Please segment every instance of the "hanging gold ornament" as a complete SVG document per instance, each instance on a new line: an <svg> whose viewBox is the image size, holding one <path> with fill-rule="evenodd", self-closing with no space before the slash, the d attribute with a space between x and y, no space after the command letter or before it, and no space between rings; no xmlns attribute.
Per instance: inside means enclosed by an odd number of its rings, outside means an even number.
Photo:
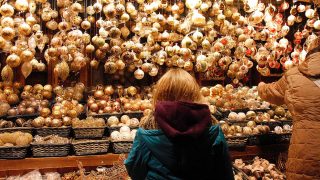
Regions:
<svg viewBox="0 0 320 180"><path fill-rule="evenodd" d="M19 56L15 54L11 54L7 57L6 62L6 64L12 68L18 67L21 63L21 60Z"/></svg>
<svg viewBox="0 0 320 180"><path fill-rule="evenodd" d="M49 29L54 31L55 30L58 28L58 24L55 20L51 20L47 22L46 23L46 27Z"/></svg>
<svg viewBox="0 0 320 180"><path fill-rule="evenodd" d="M98 61L95 59L94 59L90 61L90 65L93 69L97 69L99 65L99 61Z"/></svg>
<svg viewBox="0 0 320 180"><path fill-rule="evenodd" d="M19 34L24 36L28 36L31 32L31 28L29 24L25 23L23 23L19 25L18 30Z"/></svg>
<svg viewBox="0 0 320 180"><path fill-rule="evenodd" d="M20 55L20 57L23 62L27 62L31 61L34 57L34 54L31 50L27 49L27 50L22 51Z"/></svg>
<svg viewBox="0 0 320 180"><path fill-rule="evenodd" d="M37 22L36 18L32 15L28 16L26 19L26 23L30 26L30 30L32 26L37 23Z"/></svg>
<svg viewBox="0 0 320 180"><path fill-rule="evenodd" d="M1 21L1 26L4 27L9 27L14 28L14 20L10 17L3 17Z"/></svg>
<svg viewBox="0 0 320 180"><path fill-rule="evenodd" d="M105 69L105 73L112 74L114 74L117 70L117 65L113 62L106 62L104 66Z"/></svg>
<svg viewBox="0 0 320 180"><path fill-rule="evenodd" d="M15 8L20 11L24 11L28 10L29 4L27 0L16 0L15 4Z"/></svg>
<svg viewBox="0 0 320 180"><path fill-rule="evenodd" d="M81 27L82 28L85 30L87 30L91 28L91 24L88 20L84 20L83 22L82 20Z"/></svg>
<svg viewBox="0 0 320 180"><path fill-rule="evenodd" d="M5 82L12 82L13 78L13 71L11 67L7 65L2 69L1 74L2 80Z"/></svg>
<svg viewBox="0 0 320 180"><path fill-rule="evenodd" d="M126 65L122 60L118 60L117 59L116 64L118 70L123 70L126 66Z"/></svg>
<svg viewBox="0 0 320 180"><path fill-rule="evenodd" d="M124 26L119 30L121 31L121 35L125 38L127 38L130 34L130 30L126 27L128 26Z"/></svg>
<svg viewBox="0 0 320 180"><path fill-rule="evenodd" d="M21 71L22 75L26 78L31 74L32 70L32 66L30 62L24 62L21 67Z"/></svg>
<svg viewBox="0 0 320 180"><path fill-rule="evenodd" d="M0 7L0 12L2 16L13 16L14 12L14 6L13 8L10 4L6 3L4 4Z"/></svg>
<svg viewBox="0 0 320 180"><path fill-rule="evenodd" d="M9 41L13 39L15 35L15 33L14 29L13 29L10 27L6 27L1 30L1 35L4 39L9 40Z"/></svg>
<svg viewBox="0 0 320 180"><path fill-rule="evenodd" d="M70 69L69 70L69 65L64 61L60 62L62 63L57 64L55 68L54 67L54 71L59 78L63 81L65 81L69 75Z"/></svg>

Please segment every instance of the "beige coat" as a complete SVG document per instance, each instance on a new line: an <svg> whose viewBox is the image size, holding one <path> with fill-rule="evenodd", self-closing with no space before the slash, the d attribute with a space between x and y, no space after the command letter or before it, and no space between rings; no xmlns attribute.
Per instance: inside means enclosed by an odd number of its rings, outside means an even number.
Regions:
<svg viewBox="0 0 320 180"><path fill-rule="evenodd" d="M271 84L263 84L258 87L259 95L265 100L278 105L286 104L293 117L293 131L289 149L288 160L286 165L287 167L287 178L290 180L320 180L320 89L314 82L309 79L311 77L316 78L320 78L320 52L309 55L306 60L298 67L293 68L286 72L284 76L278 81Z"/></svg>

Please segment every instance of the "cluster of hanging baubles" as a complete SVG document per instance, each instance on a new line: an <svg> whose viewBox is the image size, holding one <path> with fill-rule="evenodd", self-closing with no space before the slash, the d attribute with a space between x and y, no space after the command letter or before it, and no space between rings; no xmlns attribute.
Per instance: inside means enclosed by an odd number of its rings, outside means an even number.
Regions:
<svg viewBox="0 0 320 180"><path fill-rule="evenodd" d="M25 78L29 76L33 70L41 71L45 71L46 67L45 63L40 60L40 61L35 58L36 48L37 48L41 51L44 49L45 45L49 40L47 36L42 33L41 27L38 23L37 17L34 14L36 10L36 1L32 2L29 2L25 0L17 0L12 3L4 3L0 8L1 17L0 36L0 50L8 54L6 58L6 64L1 71L2 81L12 81L14 76L13 69L14 68L20 67L22 74ZM20 16L19 12L20 13L25 13L24 17Z"/></svg>
<svg viewBox="0 0 320 180"><path fill-rule="evenodd" d="M134 73L135 79L143 79L145 75L156 76L160 66L172 67L176 66L189 71L195 71L203 73L207 76L221 76L225 73L237 83L246 76L249 70L254 65L253 60L257 62L257 69L263 75L268 76L271 68L279 68L288 69L305 58L306 52L301 43L302 38L307 38L307 42L313 38L312 29L308 28L295 33L293 43L289 42L286 38L291 26L297 23L302 23L302 13L308 18L306 25L315 29L320 29L320 22L317 18L315 10L308 6L302 5L295 5L291 7L289 17L284 18L283 12L289 9L289 4L285 1L278 7L271 4L258 3L252 6L248 1L243 4L246 15L241 15L233 4L233 0L218 1L214 2L209 0L189 0L170 3L159 0L141 0L129 1L99 0L85 6L79 3L68 0L56 0L56 7L45 0L18 0L6 3L0 7L1 23L0 49L9 54L1 74L4 81L9 81L13 79L13 68L20 67L25 78L35 69L41 71L45 71L46 65L35 58L36 48L41 52L45 49L44 58L48 63L55 63L54 74L64 81L71 71L79 71L88 64L95 70L102 62L106 73L113 74L127 70ZM45 28L56 33L49 39L40 24L45 24ZM56 19L62 19L59 23Z"/></svg>

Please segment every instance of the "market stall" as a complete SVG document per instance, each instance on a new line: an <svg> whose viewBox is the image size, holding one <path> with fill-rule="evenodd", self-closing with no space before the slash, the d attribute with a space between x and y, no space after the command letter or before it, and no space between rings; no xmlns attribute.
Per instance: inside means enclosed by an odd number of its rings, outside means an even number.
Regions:
<svg viewBox="0 0 320 180"><path fill-rule="evenodd" d="M212 0L81 0L77 1L63 0L0 0L0 60L1 64L0 103L0 176L21 175L38 168L41 173L52 171L66 173L79 169L79 161L88 171L99 166L111 166L129 152L141 119L147 117L152 108L152 94L155 82L171 67L183 68L195 77L201 86L201 93L207 100L212 115L216 117L225 135L232 159L242 159L247 162L235 161L241 172L248 162L258 164L265 161L253 157L260 156L277 165L277 170L284 171L285 158L290 140L292 128L292 116L285 106L277 106L261 100L256 87L259 82L272 82L278 80L289 69L304 61L307 53L306 48L317 35L320 25L317 2L313 1Z"/></svg>

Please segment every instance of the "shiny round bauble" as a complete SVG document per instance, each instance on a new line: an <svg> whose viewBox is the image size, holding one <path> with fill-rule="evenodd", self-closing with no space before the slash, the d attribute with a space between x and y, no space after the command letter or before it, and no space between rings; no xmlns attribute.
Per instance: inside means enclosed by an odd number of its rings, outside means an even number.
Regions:
<svg viewBox="0 0 320 180"><path fill-rule="evenodd" d="M89 54L90 53L94 52L95 48L92 44L90 44L86 46L85 51L85 52Z"/></svg>
<svg viewBox="0 0 320 180"><path fill-rule="evenodd" d="M7 65L8 65L12 68L18 67L21 63L21 60L19 56L15 54L11 54L7 57L6 61Z"/></svg>
<svg viewBox="0 0 320 180"><path fill-rule="evenodd" d="M6 3L4 4L0 7L0 12L2 16L13 16L14 12L14 6L13 8L10 4Z"/></svg>
<svg viewBox="0 0 320 180"><path fill-rule="evenodd" d="M65 126L70 126L72 123L72 118L67 116L66 116L62 118L62 125Z"/></svg>
<svg viewBox="0 0 320 180"><path fill-rule="evenodd" d="M152 67L149 73L150 76L155 77L158 73L159 69L155 66L153 67Z"/></svg>
<svg viewBox="0 0 320 180"><path fill-rule="evenodd" d="M29 4L27 0L16 0L14 6L15 4L15 8L19 11L26 11L28 9L29 5Z"/></svg>
<svg viewBox="0 0 320 180"><path fill-rule="evenodd" d="M101 12L103 7L101 3L97 1L93 6L93 9L96 13L100 13Z"/></svg>
<svg viewBox="0 0 320 180"><path fill-rule="evenodd" d="M51 20L47 22L46 23L46 27L49 29L54 31L54 30L58 29L58 24L55 20Z"/></svg>
<svg viewBox="0 0 320 180"><path fill-rule="evenodd" d="M104 93L102 90L98 90L94 92L94 97L98 99L102 97L103 97Z"/></svg>
<svg viewBox="0 0 320 180"><path fill-rule="evenodd" d="M30 30L32 26L37 23L37 22L36 18L32 15L28 15L30 16L26 17L26 22L30 27L31 25Z"/></svg>
<svg viewBox="0 0 320 180"><path fill-rule="evenodd" d="M97 69L99 65L99 61L98 61L95 59L94 59L90 61L90 65L93 69Z"/></svg>
<svg viewBox="0 0 320 180"><path fill-rule="evenodd" d="M50 109L48 108L42 108L40 111L40 116L45 117L45 118L49 116L51 113Z"/></svg>
<svg viewBox="0 0 320 180"><path fill-rule="evenodd" d="M20 57L23 62L27 62L31 61L34 57L34 54L31 50L27 49L27 50L22 51L20 55Z"/></svg>
<svg viewBox="0 0 320 180"><path fill-rule="evenodd" d="M43 91L42 94L43 98L47 99L51 99L52 97L52 92L50 91Z"/></svg>
<svg viewBox="0 0 320 180"><path fill-rule="evenodd" d="M81 4L77 2L76 2L71 5L71 9L73 12L77 12L77 13L81 12L83 8Z"/></svg>
<svg viewBox="0 0 320 180"><path fill-rule="evenodd" d="M17 109L16 109L13 108L9 109L7 113L9 117L10 116L16 116L18 113Z"/></svg>
<svg viewBox="0 0 320 180"><path fill-rule="evenodd" d="M44 89L42 90L49 91L51 92L52 90L52 86L50 85L46 85L42 88Z"/></svg>
<svg viewBox="0 0 320 180"><path fill-rule="evenodd" d="M13 28L14 26L14 20L10 17L3 17L1 21L1 26L4 27L9 27Z"/></svg>
<svg viewBox="0 0 320 180"><path fill-rule="evenodd" d="M105 43L105 41L102 37L98 36L94 36L92 39L93 44L98 47L102 47Z"/></svg>
<svg viewBox="0 0 320 180"><path fill-rule="evenodd" d="M36 118L32 121L32 126L38 128L40 128L44 126L44 122L45 122L44 118L40 117Z"/></svg>
<svg viewBox="0 0 320 180"><path fill-rule="evenodd" d="M71 27L70 23L66 22L67 21L63 21L58 24L58 29L61 31L67 31L71 29Z"/></svg>
<svg viewBox="0 0 320 180"><path fill-rule="evenodd" d="M255 46L255 41L252 39L250 38L244 41L246 42L244 43L247 48L251 48Z"/></svg>
<svg viewBox="0 0 320 180"><path fill-rule="evenodd" d="M72 109L67 112L68 116L72 118L76 118L78 114L76 110L74 109Z"/></svg>
<svg viewBox="0 0 320 180"><path fill-rule="evenodd" d="M41 72L45 71L46 67L46 65L42 62L41 62L37 64L36 65L37 70Z"/></svg>
<svg viewBox="0 0 320 180"><path fill-rule="evenodd" d="M142 71L139 67L134 73L134 77L139 80L143 79L144 75L144 71Z"/></svg>
<svg viewBox="0 0 320 180"><path fill-rule="evenodd" d="M62 118L62 114L60 110L53 110L52 113L52 117L57 119L61 119Z"/></svg>
<svg viewBox="0 0 320 180"><path fill-rule="evenodd" d="M314 29L319 30L320 30L320 20L316 20L318 21L315 21L313 25Z"/></svg>
<svg viewBox="0 0 320 180"><path fill-rule="evenodd" d="M308 9L307 11L306 9L305 15L307 18L312 19L313 18L315 14L315 10L313 9Z"/></svg>
<svg viewBox="0 0 320 180"><path fill-rule="evenodd" d="M187 8L188 8L192 10L200 7L202 3L202 1L200 0L186 0L185 4Z"/></svg>
<svg viewBox="0 0 320 180"><path fill-rule="evenodd" d="M15 32L13 28L9 27L5 27L1 29L1 36L6 40L12 40L14 38L15 34Z"/></svg>
<svg viewBox="0 0 320 180"><path fill-rule="evenodd" d="M112 62L106 62L104 66L105 72L109 74L113 74L117 71L117 67L116 63Z"/></svg>
<svg viewBox="0 0 320 180"><path fill-rule="evenodd" d="M7 100L8 104L13 105L13 104L17 104L19 102L19 98L17 94L11 94L7 96Z"/></svg>
<svg viewBox="0 0 320 180"><path fill-rule="evenodd" d="M194 26L198 27L202 27L206 24L206 20L205 17L196 10L195 11L194 9L193 14L191 18L191 22L192 22Z"/></svg>
<svg viewBox="0 0 320 180"><path fill-rule="evenodd" d="M31 33L31 29L30 25L26 23L23 23L19 25L18 30L19 34L24 35L22 36L27 36Z"/></svg>
<svg viewBox="0 0 320 180"><path fill-rule="evenodd" d="M61 127L62 126L62 122L61 119L53 118L55 119L52 119L50 126L53 127Z"/></svg>
<svg viewBox="0 0 320 180"><path fill-rule="evenodd" d="M51 125L52 118L51 117L48 117L44 118L44 126L46 127L50 127Z"/></svg>
<svg viewBox="0 0 320 180"><path fill-rule="evenodd" d="M91 28L91 24L88 20L84 20L83 22L82 20L81 27L82 29L87 30Z"/></svg>
<svg viewBox="0 0 320 180"><path fill-rule="evenodd" d="M203 34L199 31L198 30L194 32L192 36L192 40L198 43L202 41L203 39Z"/></svg>
<svg viewBox="0 0 320 180"><path fill-rule="evenodd" d="M297 11L300 13L305 12L306 8L305 5L301 4L297 7Z"/></svg>

